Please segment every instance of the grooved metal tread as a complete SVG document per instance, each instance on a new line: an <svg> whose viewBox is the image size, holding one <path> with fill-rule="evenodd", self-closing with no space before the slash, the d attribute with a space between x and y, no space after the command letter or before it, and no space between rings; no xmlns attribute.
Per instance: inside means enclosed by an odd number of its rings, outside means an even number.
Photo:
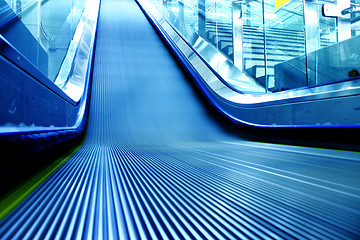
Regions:
<svg viewBox="0 0 360 240"><path fill-rule="evenodd" d="M204 108L178 66L136 4L129 0L102 0L99 20L88 131L84 145L11 213L0 222L0 239L242 239L358 239L360 219L360 153L250 142L233 135L215 121Z"/></svg>

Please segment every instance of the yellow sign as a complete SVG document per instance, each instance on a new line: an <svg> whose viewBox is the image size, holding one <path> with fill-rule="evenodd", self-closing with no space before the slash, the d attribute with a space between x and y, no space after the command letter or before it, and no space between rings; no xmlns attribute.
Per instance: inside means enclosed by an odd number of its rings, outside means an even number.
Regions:
<svg viewBox="0 0 360 240"><path fill-rule="evenodd" d="M284 5L285 4L291 0L275 0L275 8L277 9Z"/></svg>

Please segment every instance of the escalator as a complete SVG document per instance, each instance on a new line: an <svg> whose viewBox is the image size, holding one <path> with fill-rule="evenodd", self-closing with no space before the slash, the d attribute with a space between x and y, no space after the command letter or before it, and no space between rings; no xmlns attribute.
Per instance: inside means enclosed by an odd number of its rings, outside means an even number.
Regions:
<svg viewBox="0 0 360 240"><path fill-rule="evenodd" d="M238 239L359 239L360 212L359 153L292 146L246 141L219 124L203 106L196 93L189 84L188 76L183 72L136 3L130 0L103 0L101 4L97 34L91 94L90 115L84 143L74 154L8 215L0 223L0 239L7 239Z"/></svg>

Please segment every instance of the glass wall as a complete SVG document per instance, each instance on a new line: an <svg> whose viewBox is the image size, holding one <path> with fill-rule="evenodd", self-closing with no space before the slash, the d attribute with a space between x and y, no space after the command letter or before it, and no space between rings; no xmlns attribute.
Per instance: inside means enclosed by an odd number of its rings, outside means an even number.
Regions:
<svg viewBox="0 0 360 240"><path fill-rule="evenodd" d="M325 84L329 82L333 82L346 79L353 79L359 77L360 65L360 49L359 45L360 41L359 34L360 15L359 0L338 0L320 1L312 3L313 7L308 7L315 10L312 11L317 12L317 19L318 29L311 31L313 27L311 24L307 24L306 29L309 33L307 39L307 47L308 81L309 85ZM335 10L336 14L329 14L325 11L330 8ZM310 41L314 39L317 41Z"/></svg>
<svg viewBox="0 0 360 240"><path fill-rule="evenodd" d="M242 47L243 55L236 58L236 60L242 60L238 58L242 57L244 65L242 69L252 77L256 79L265 79L266 72L265 53L264 43L265 39L264 30L264 24L262 15L264 10L262 2L258 1L253 1L246 4L241 4L240 7L242 21L241 25L242 32L238 34L237 38L242 39L243 45ZM265 88L265 82L261 84Z"/></svg>
<svg viewBox="0 0 360 240"><path fill-rule="evenodd" d="M255 83L259 92L276 92L309 86L314 86L341 81L350 81L360 76L360 49L359 45L360 23L360 0L248 0L240 1L218 0L199 0L195 1L185 0L149 0L156 6L159 11L172 25L202 56L221 76L239 91L243 91L244 81ZM223 73L229 75L229 63L242 74L241 81L233 81L224 76ZM205 51L199 51L199 41L204 41L211 46L215 53L210 59L208 55L213 50ZM329 7L331 14L326 11Z"/></svg>
<svg viewBox="0 0 360 240"><path fill-rule="evenodd" d="M65 58L69 51L70 44L73 38L79 22L85 8L86 0L4 0L0 5L2 14L0 16L0 34L13 46L22 54L38 69L47 77L51 80L55 82L57 78Z"/></svg>
<svg viewBox="0 0 360 240"><path fill-rule="evenodd" d="M296 87L306 86L306 59L300 56L305 56L306 51L305 34L304 3L301 1L293 1L287 2L284 6L278 7L269 0L265 0L264 7L265 8L264 15L265 27L264 31L265 37L266 80L267 91L280 91Z"/></svg>

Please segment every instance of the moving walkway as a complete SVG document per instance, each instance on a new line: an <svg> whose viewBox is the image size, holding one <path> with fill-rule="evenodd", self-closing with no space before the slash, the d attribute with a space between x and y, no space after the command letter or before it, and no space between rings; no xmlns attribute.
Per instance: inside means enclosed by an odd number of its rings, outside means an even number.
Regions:
<svg viewBox="0 0 360 240"><path fill-rule="evenodd" d="M288 105L301 103L290 100L268 98L269 102L236 103L237 99L256 96L238 92L220 80L213 82L211 67L206 79L199 78L205 69L196 70L190 63L192 59L184 61L181 42L175 47L173 39L185 40L163 30L167 28L164 21L155 22L156 16L145 2L103 0L90 2L85 11L83 37L79 39L73 59L79 68L72 66L65 81L65 90L43 78L39 80L30 68L18 69L16 59L2 53L2 61L9 66L7 74L13 74L14 80L31 86L28 90L19 91L31 106L37 106L29 117L25 115L27 109L9 108L14 116L32 118L37 124L8 124L2 128L2 142L13 142L9 146L18 146L26 140L30 147L23 148L39 152L49 145L66 146L69 139L81 139L81 143L61 160L56 162L31 181L38 186L25 192L17 191L4 200L20 203L1 207L0 237L5 239L110 238L154 239L158 238L235 239L270 239L274 238L293 239L358 239L360 218L359 152L344 151L249 141L245 134L239 135L231 125L243 124L255 131L259 128L283 128L288 133L294 133L287 119L272 126L267 120L276 121L277 117L254 114L278 107L270 101L283 101ZM35 95L53 105L47 109L26 96L37 91L45 95ZM302 127L301 131L316 131L312 123ZM233 94L221 97L214 94L226 91ZM45 126L46 121L54 121L53 126ZM82 90L68 95L72 88ZM325 131L337 130L331 124ZM99 16L94 18L97 9L93 6L99 6ZM230 97L235 100L231 104L225 99ZM3 44L12 45L2 37ZM347 102L339 95L337 101ZM346 127L337 126L341 131L346 131ZM356 128L349 124L350 130L355 132ZM273 93L279 97L287 93ZM237 112L248 108L248 113ZM188 67L183 72L181 64ZM257 116L259 122L251 122ZM16 74L9 70L22 72Z"/></svg>

